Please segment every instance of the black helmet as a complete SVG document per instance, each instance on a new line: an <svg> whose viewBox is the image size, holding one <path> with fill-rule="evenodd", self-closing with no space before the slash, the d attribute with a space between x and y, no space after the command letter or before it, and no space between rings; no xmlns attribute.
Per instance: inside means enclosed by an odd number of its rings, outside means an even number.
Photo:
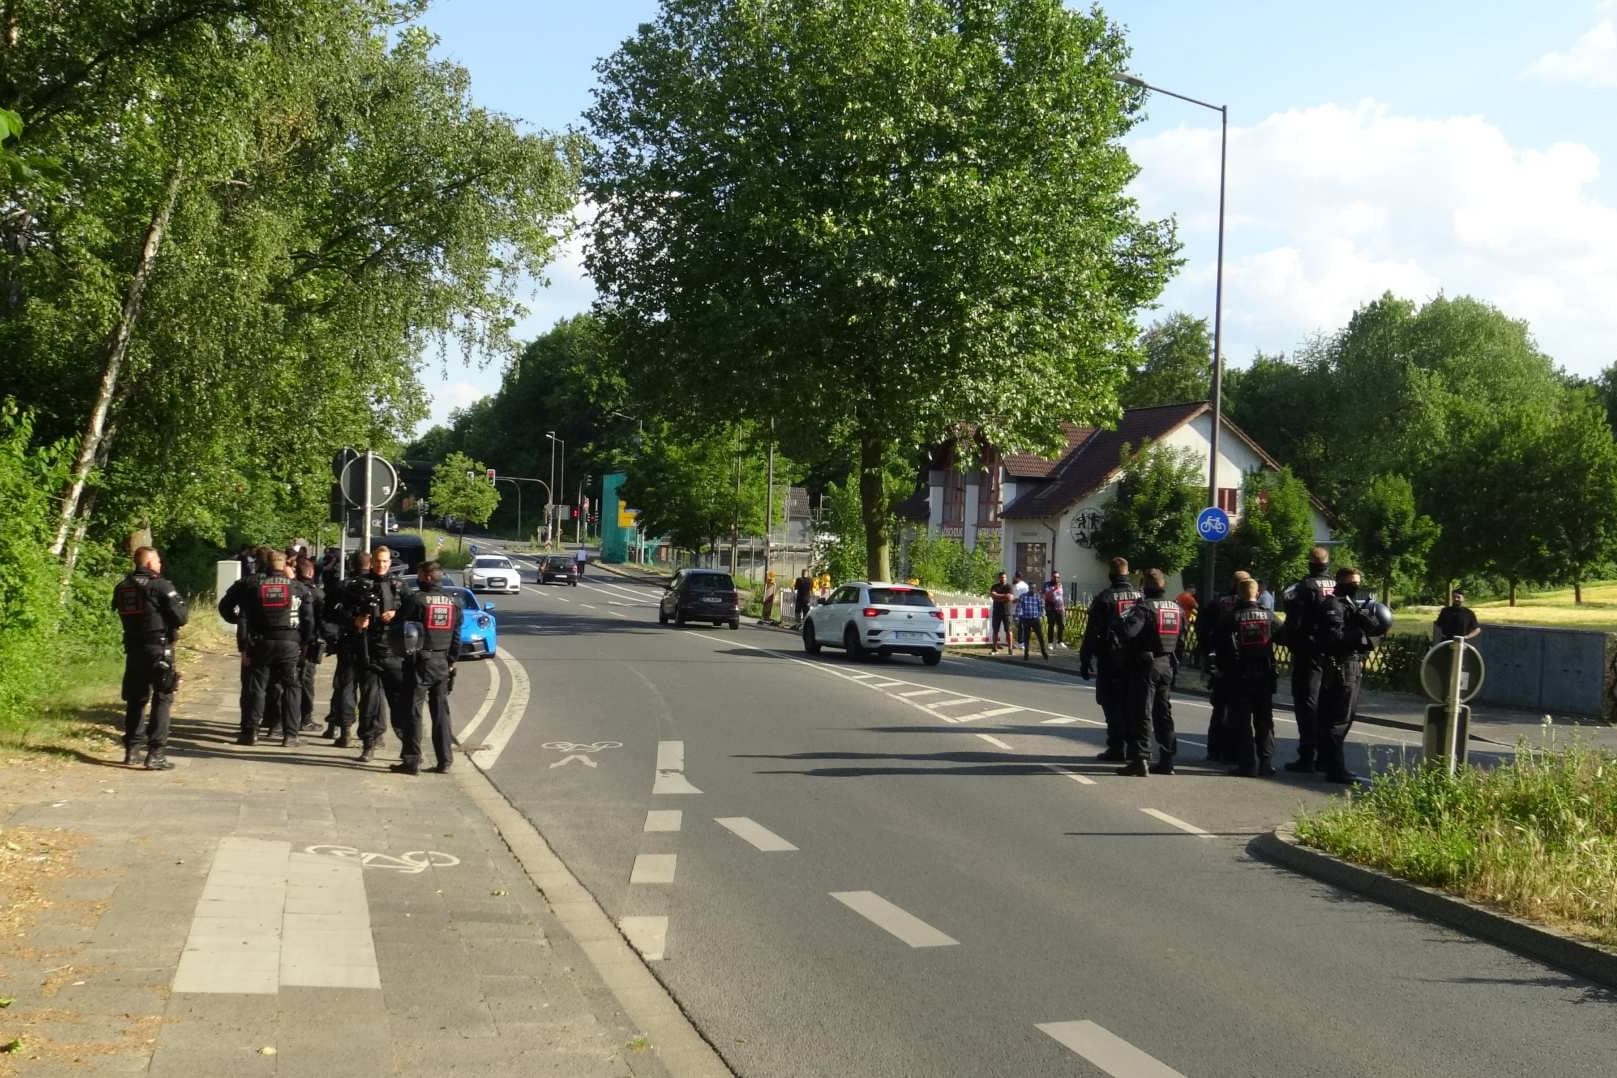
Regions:
<svg viewBox="0 0 1617 1078"><path fill-rule="evenodd" d="M1393 626L1394 620L1394 615L1388 606L1378 601L1371 600L1367 602L1360 608L1361 616L1365 623L1367 634L1378 637L1387 634Z"/></svg>

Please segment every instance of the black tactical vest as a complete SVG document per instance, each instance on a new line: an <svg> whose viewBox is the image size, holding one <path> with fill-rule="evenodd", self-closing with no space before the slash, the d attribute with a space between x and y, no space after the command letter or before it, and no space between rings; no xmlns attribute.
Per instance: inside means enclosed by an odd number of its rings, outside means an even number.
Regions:
<svg viewBox="0 0 1617 1078"><path fill-rule="evenodd" d="M117 611L120 616L125 644L167 642L167 627L161 611L153 600L149 588L154 577L142 570L129 574L116 586L114 597Z"/></svg>
<svg viewBox="0 0 1617 1078"><path fill-rule="evenodd" d="M254 585L250 605L249 625L254 633L273 639L294 639L298 636L300 613L300 597L297 585L284 574L273 571L257 579Z"/></svg>
<svg viewBox="0 0 1617 1078"><path fill-rule="evenodd" d="M456 606L452 597L439 590L417 594L414 599L421 607L421 619L426 638L424 649L433 652L448 652L453 644L458 628L456 624Z"/></svg>

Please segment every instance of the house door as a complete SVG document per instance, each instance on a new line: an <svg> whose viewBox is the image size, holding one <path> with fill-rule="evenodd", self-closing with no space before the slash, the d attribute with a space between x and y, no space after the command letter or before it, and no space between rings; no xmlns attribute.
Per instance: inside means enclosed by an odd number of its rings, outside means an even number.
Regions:
<svg viewBox="0 0 1617 1078"><path fill-rule="evenodd" d="M1015 568L1032 585L1041 585L1046 578L1047 558L1046 552L1047 548L1045 543L1017 543L1015 550Z"/></svg>

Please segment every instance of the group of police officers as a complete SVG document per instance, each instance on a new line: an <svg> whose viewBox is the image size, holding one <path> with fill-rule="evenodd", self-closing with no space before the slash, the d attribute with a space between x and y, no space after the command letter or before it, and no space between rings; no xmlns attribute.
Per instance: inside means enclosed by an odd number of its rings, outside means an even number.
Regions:
<svg viewBox="0 0 1617 1078"><path fill-rule="evenodd" d="M1393 624L1389 608L1360 595L1361 573L1346 566L1331 574L1325 547L1311 550L1307 576L1284 591L1285 620L1258 602L1259 583L1244 571L1235 572L1230 590L1196 612L1197 647L1212 683L1212 718L1208 739L1208 760L1232 765L1229 774L1242 777L1275 776L1273 695L1279 681L1275 645L1284 644L1290 652L1299 755L1284 768L1293 772L1322 772L1327 782L1350 783L1356 780L1345 761L1344 744L1354 717L1365 659ZM1125 558L1111 560L1111 584L1092 600L1080 653L1080 674L1094 681L1106 722L1106 747L1097 759L1121 763L1122 775L1173 774L1177 745L1170 695L1186 646L1188 613L1165 593L1165 576L1159 569L1146 570L1136 588Z"/></svg>
<svg viewBox="0 0 1617 1078"><path fill-rule="evenodd" d="M429 560L417 568L417 588L409 588L392 570L392 553L385 545L354 553L345 578L332 551L319 567L301 547L282 551L264 546L241 554L242 575L219 600L218 613L236 628L241 664L241 724L237 744L251 746L278 733L282 747L298 747L301 735L320 729L314 720L316 671L328 652L336 662L324 735L340 748L350 747L357 727L361 763L370 763L383 745L389 724L400 742L400 758L391 771L418 775L422 761L421 705L425 700L431 717L431 738L437 773L449 772L453 758L449 702L460 641L462 607L443 586L441 566ZM162 573L161 557L153 548L136 550L133 570L114 589L113 606L122 619L125 653L125 765L135 765L143 748L146 769L167 770L174 766L165 757L173 696L179 682L173 647L188 617L184 599Z"/></svg>

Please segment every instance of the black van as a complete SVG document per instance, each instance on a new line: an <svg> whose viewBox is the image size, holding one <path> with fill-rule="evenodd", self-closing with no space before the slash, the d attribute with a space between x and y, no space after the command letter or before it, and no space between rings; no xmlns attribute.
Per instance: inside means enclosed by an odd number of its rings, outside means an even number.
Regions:
<svg viewBox="0 0 1617 1078"><path fill-rule="evenodd" d="M390 571L393 574L412 574L417 572L420 565L428 559L424 540L419 535L396 533L384 537L378 536L373 538L373 545L386 545L393 555Z"/></svg>

